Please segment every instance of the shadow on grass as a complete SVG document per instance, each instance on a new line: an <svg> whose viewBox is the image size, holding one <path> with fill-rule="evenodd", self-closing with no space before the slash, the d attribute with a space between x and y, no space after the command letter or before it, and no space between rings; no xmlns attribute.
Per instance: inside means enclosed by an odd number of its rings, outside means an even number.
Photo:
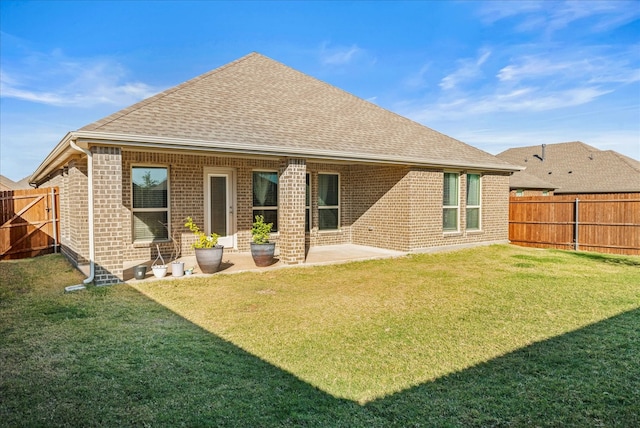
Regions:
<svg viewBox="0 0 640 428"><path fill-rule="evenodd" d="M534 344L493 360L369 404L367 408L398 426L414 426L420 424L429 426L640 426L640 309L636 309L567 334Z"/></svg>
<svg viewBox="0 0 640 428"><path fill-rule="evenodd" d="M592 252L583 252L569 251L565 253L574 257L610 264L632 266L640 267L640 257L628 256L624 256L612 254L607 254Z"/></svg>
<svg viewBox="0 0 640 428"><path fill-rule="evenodd" d="M269 427L273 426L370 427L395 426L639 426L640 310L631 311L565 335L532 345L488 362L364 405L333 397L189 322L131 289L115 293L103 288L87 292L87 299L99 300L107 315L94 313L101 310L99 304L86 309L81 320L72 320L83 325L70 336L73 343L66 352L60 351L64 339L53 340L47 355L55 360L49 372L43 372L36 382L20 382L20 377L3 379L0 390L0 425L11 426L234 426ZM60 322L60 311L40 312L43 324ZM65 364L66 370L55 372L55 364Z"/></svg>

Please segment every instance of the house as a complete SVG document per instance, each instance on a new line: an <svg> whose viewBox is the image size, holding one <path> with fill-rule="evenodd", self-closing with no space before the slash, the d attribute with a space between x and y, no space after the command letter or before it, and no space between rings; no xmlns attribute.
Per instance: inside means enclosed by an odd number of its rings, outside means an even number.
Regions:
<svg viewBox="0 0 640 428"><path fill-rule="evenodd" d="M61 241L63 252L77 265L90 264L96 284L116 283L123 279L123 266L134 260L154 260L156 243L168 254L175 239L184 255L191 254L192 237L184 227L185 217L190 216L207 232L217 232L227 251L249 251L251 225L255 215L262 214L273 224L282 264L303 264L308 247L348 243L406 251L418 251L435 247L507 242L509 175L519 167L354 96L255 52L65 135L30 178L34 186L59 186L61 202Z"/></svg>
<svg viewBox="0 0 640 428"><path fill-rule="evenodd" d="M546 196L553 195L555 190L557 187L553 184L523 170L524 171L518 171L511 176L509 184L511 196Z"/></svg>
<svg viewBox="0 0 640 428"><path fill-rule="evenodd" d="M0 175L0 191L23 190L31 188L28 182L28 177L21 180L17 182L15 182L7 177Z"/></svg>
<svg viewBox="0 0 640 428"><path fill-rule="evenodd" d="M604 151L580 142L566 142L568 143L548 144L508 149L496 156L506 161L527 168L513 174L510 181L511 193L517 196L535 196L553 191L557 195L613 194L640 193L640 162L611 150Z"/></svg>

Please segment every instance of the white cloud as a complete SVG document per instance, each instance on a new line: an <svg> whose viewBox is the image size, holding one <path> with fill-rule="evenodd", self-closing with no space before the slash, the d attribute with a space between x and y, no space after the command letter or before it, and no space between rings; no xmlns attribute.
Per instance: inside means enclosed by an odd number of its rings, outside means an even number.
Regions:
<svg viewBox="0 0 640 428"><path fill-rule="evenodd" d="M364 51L355 45L347 47L342 46L334 47L329 47L327 43L325 43L321 46L320 55L320 62L324 65L343 65L351 63L357 56Z"/></svg>
<svg viewBox="0 0 640 428"><path fill-rule="evenodd" d="M469 81L481 74L481 67L487 60L491 54L490 50L483 49L479 54L478 58L474 60L468 59L463 59L458 61L459 66L457 70L443 78L439 85L442 89L447 90L455 88L463 82Z"/></svg>
<svg viewBox="0 0 640 428"><path fill-rule="evenodd" d="M418 89L426 86L427 82L425 77L430 68L431 64L424 64L418 72L411 75L403 81L405 85L412 89Z"/></svg>
<svg viewBox="0 0 640 428"><path fill-rule="evenodd" d="M67 58L58 52L47 54L34 53L19 63L5 63L0 74L0 96L55 106L80 106L87 107L103 104L118 106L126 106L161 91L144 83L130 80L124 67L114 60L102 58L74 59Z"/></svg>
<svg viewBox="0 0 640 428"><path fill-rule="evenodd" d="M579 21L581 26L588 31L603 32L619 27L633 21L640 16L640 9L635 1L619 1L614 0L596 1L573 0L565 1L548 1L497 1L483 2L479 12L481 20L486 24L491 25L500 20L509 19L517 20L514 29L524 32L531 32L542 31L547 34L551 34Z"/></svg>
<svg viewBox="0 0 640 428"><path fill-rule="evenodd" d="M548 91L540 88L530 87L525 87L506 92L500 91L491 94L472 96L468 95L450 100L446 100L426 105L419 105L413 104L404 107L400 113L416 121L427 124L437 120L450 120L497 113L514 112L539 112L587 104L612 91L591 87L582 87L553 91Z"/></svg>
<svg viewBox="0 0 640 428"><path fill-rule="evenodd" d="M544 78L552 77L556 83L585 82L590 84L605 83L630 83L640 80L640 69L630 64L627 58L632 58L632 49L617 55L603 55L584 49L578 58L573 58L570 53L560 51L554 55L526 55L512 60L510 64L504 67L498 72L497 77L500 81L516 83L523 81L533 81Z"/></svg>

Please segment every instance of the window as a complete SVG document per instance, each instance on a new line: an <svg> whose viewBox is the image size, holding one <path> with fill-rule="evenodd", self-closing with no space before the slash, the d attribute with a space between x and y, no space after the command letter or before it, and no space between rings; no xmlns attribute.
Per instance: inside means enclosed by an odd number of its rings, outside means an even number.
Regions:
<svg viewBox="0 0 640 428"><path fill-rule="evenodd" d="M460 176L456 173L444 173L443 200L443 231L458 231L458 221L459 217L458 212L459 206L458 177Z"/></svg>
<svg viewBox="0 0 640 428"><path fill-rule="evenodd" d="M306 183L305 206L305 228L306 232L310 232L311 228L311 202L310 204L311 196L310 173L306 173Z"/></svg>
<svg viewBox="0 0 640 428"><path fill-rule="evenodd" d="M256 215L263 215L265 223L273 223L272 232L278 232L278 174L275 172L253 171L253 211L252 222Z"/></svg>
<svg viewBox="0 0 640 428"><path fill-rule="evenodd" d="M545 190L542 191L542 196L549 196L549 191Z"/></svg>
<svg viewBox="0 0 640 428"><path fill-rule="evenodd" d="M480 230L481 210L481 201L480 203L481 195L481 182L479 174L467 174L466 215L466 229L475 230Z"/></svg>
<svg viewBox="0 0 640 428"><path fill-rule="evenodd" d="M168 189L168 169L164 167L132 167L132 201L133 223L133 241L169 240L168 224L169 212Z"/></svg>
<svg viewBox="0 0 640 428"><path fill-rule="evenodd" d="M339 228L339 219L340 215L339 202L339 174L321 174L318 175L318 216L319 220L318 224L319 230L335 230Z"/></svg>

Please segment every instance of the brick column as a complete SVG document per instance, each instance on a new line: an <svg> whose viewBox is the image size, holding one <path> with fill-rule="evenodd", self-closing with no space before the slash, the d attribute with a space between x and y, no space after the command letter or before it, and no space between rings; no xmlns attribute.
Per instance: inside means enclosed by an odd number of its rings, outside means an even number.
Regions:
<svg viewBox="0 0 640 428"><path fill-rule="evenodd" d="M305 217L306 165L305 159L287 158L282 161L280 169L279 186L279 237L278 242L281 261L285 264L297 264L305 262Z"/></svg>
<svg viewBox="0 0 640 428"><path fill-rule="evenodd" d="M123 281L123 233L122 228L125 223L123 217L122 190L122 158L120 149L111 147L91 147L93 154L94 229L95 237L95 285L103 285Z"/></svg>

